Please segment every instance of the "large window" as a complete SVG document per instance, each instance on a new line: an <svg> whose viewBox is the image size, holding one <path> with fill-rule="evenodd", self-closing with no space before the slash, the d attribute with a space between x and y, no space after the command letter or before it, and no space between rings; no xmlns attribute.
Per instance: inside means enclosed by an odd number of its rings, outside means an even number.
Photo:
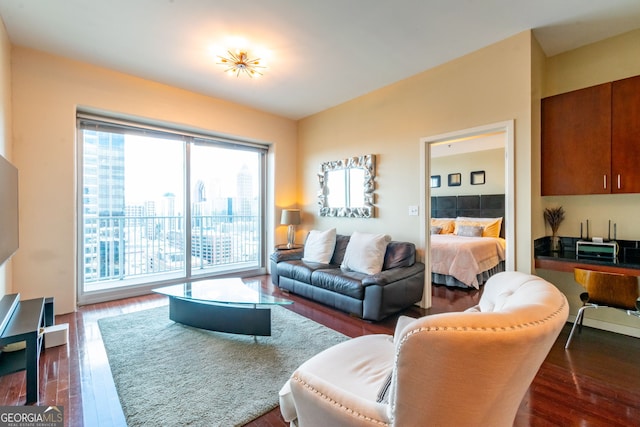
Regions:
<svg viewBox="0 0 640 427"><path fill-rule="evenodd" d="M255 274L264 272L265 245L263 216L266 147L258 145L118 121L111 121L79 114L78 120L79 162L80 166L78 188L82 189L79 201L79 301L83 303L125 296L161 283L177 282L197 277L233 274Z"/></svg>

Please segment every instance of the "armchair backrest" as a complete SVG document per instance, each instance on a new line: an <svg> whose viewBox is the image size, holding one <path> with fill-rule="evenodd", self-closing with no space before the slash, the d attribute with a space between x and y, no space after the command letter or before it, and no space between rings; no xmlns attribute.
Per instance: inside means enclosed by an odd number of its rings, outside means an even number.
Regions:
<svg viewBox="0 0 640 427"><path fill-rule="evenodd" d="M541 278L518 272L505 272L492 276L484 286L483 294L477 306L460 313L448 313L426 316L410 322L399 322L394 338L396 357L389 397L388 414L394 425L403 426L419 425L512 426L519 404L567 319L569 307L566 298L557 288Z"/></svg>

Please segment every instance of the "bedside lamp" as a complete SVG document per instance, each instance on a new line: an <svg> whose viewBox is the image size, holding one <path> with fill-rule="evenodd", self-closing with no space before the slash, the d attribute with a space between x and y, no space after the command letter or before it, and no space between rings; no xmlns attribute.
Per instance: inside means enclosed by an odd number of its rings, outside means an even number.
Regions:
<svg viewBox="0 0 640 427"><path fill-rule="evenodd" d="M300 209L283 209L281 217L281 225L288 225L288 240L287 247L291 249L294 245L295 235L295 225L300 224Z"/></svg>

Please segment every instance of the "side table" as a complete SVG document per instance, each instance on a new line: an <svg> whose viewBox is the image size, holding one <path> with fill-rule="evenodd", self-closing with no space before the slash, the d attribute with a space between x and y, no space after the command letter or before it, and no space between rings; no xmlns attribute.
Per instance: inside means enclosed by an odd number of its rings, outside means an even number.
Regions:
<svg viewBox="0 0 640 427"><path fill-rule="evenodd" d="M285 250L300 249L304 247L304 245L300 244L295 244L290 247L286 244L279 244L275 246L275 250L279 251L281 250Z"/></svg>
<svg viewBox="0 0 640 427"><path fill-rule="evenodd" d="M5 313L7 320L4 330L0 332L0 346L25 341L25 348L17 351L2 353L0 359L0 376L26 369L26 404L37 403L39 398L39 359L42 341L40 329L45 327L45 298L41 298L19 301L19 294L3 296L3 301L14 301L18 304L12 304L13 308L10 313Z"/></svg>

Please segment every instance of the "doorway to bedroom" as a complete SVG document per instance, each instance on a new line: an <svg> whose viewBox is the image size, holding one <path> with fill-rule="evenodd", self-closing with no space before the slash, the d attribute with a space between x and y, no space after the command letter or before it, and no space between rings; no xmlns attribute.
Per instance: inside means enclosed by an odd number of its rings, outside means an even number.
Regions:
<svg viewBox="0 0 640 427"><path fill-rule="evenodd" d="M422 163L422 182L424 186L422 205L422 238L424 243L426 271L424 297L421 305L426 308L431 306L432 251L431 234L431 220L433 208L432 201L437 204L442 196L442 206L459 197L463 202L470 200L474 205L481 197L493 204L498 196L503 195L498 202L503 202L502 207L504 214L502 236L504 238L505 250L504 270L515 270L514 207L514 164L513 160L514 144L513 120L497 123L434 136L421 139ZM452 210L439 211L439 216L456 217L455 204ZM499 210L487 211L487 216L499 216ZM472 214L459 216L477 216L478 210L468 210Z"/></svg>

